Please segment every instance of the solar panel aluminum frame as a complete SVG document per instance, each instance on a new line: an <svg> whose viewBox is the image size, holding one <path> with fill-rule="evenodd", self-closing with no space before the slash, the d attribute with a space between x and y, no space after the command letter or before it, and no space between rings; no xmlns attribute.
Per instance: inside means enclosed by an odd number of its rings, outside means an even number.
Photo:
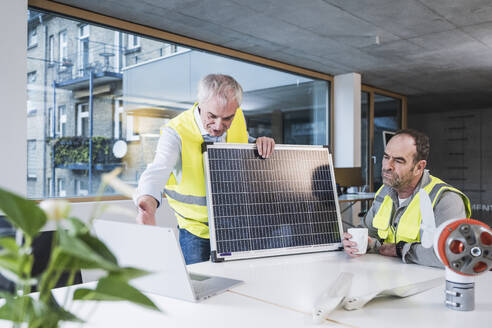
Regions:
<svg viewBox="0 0 492 328"><path fill-rule="evenodd" d="M252 250L219 254L217 251L217 244L215 218L211 193L212 187L211 182L209 160L208 149L214 148L229 149L257 149L255 144L214 143L204 143L202 148L204 164L207 201L208 218L210 235L211 257L213 262L220 262L234 260L263 257L307 253L330 251L339 250L343 247L341 243L343 231L340 208L338 200L332 157L328 148L323 146L299 145L275 145L275 150L289 149L304 150L315 150L326 149L328 157L328 163L330 171L334 201L336 209L338 229L340 236L340 242L336 243L288 247L280 248L273 248L257 250Z"/></svg>

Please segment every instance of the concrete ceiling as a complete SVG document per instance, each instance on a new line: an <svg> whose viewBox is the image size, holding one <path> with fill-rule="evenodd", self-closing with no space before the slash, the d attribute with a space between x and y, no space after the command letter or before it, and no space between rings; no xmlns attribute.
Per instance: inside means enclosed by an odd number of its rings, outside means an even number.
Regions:
<svg viewBox="0 0 492 328"><path fill-rule="evenodd" d="M364 83L409 96L409 111L420 111L492 107L492 0L242 0L83 0L58 0L66 4L183 35L189 37L287 63L334 75L351 72L360 72Z"/></svg>

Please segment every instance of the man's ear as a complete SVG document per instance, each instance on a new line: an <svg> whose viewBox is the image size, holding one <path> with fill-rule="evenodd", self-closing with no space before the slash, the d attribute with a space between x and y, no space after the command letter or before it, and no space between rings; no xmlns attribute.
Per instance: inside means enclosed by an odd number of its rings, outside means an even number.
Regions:
<svg viewBox="0 0 492 328"><path fill-rule="evenodd" d="M427 164L426 160L421 160L417 163L416 167L417 171L418 172L415 172L419 174L423 172Z"/></svg>

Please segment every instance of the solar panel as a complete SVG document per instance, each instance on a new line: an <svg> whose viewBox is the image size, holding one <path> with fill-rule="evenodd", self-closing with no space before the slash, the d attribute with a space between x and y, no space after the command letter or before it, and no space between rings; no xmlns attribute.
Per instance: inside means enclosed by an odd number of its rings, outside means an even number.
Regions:
<svg viewBox="0 0 492 328"><path fill-rule="evenodd" d="M228 260L267 256L334 250L341 248L342 227L331 158L328 148L321 146L306 146L276 145L274 153L267 159L260 158L254 144L204 144L204 162L207 191L207 201L212 259L216 262Z"/></svg>

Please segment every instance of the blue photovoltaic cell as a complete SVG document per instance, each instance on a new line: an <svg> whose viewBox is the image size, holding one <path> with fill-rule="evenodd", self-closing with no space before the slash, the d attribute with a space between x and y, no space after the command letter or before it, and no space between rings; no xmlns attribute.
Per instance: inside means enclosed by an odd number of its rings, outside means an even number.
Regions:
<svg viewBox="0 0 492 328"><path fill-rule="evenodd" d="M255 149L213 148L207 148L211 189L209 193L212 203L217 253L226 253L340 243L340 231L329 162L329 151L324 148L302 149L278 149L267 159L259 158Z"/></svg>

